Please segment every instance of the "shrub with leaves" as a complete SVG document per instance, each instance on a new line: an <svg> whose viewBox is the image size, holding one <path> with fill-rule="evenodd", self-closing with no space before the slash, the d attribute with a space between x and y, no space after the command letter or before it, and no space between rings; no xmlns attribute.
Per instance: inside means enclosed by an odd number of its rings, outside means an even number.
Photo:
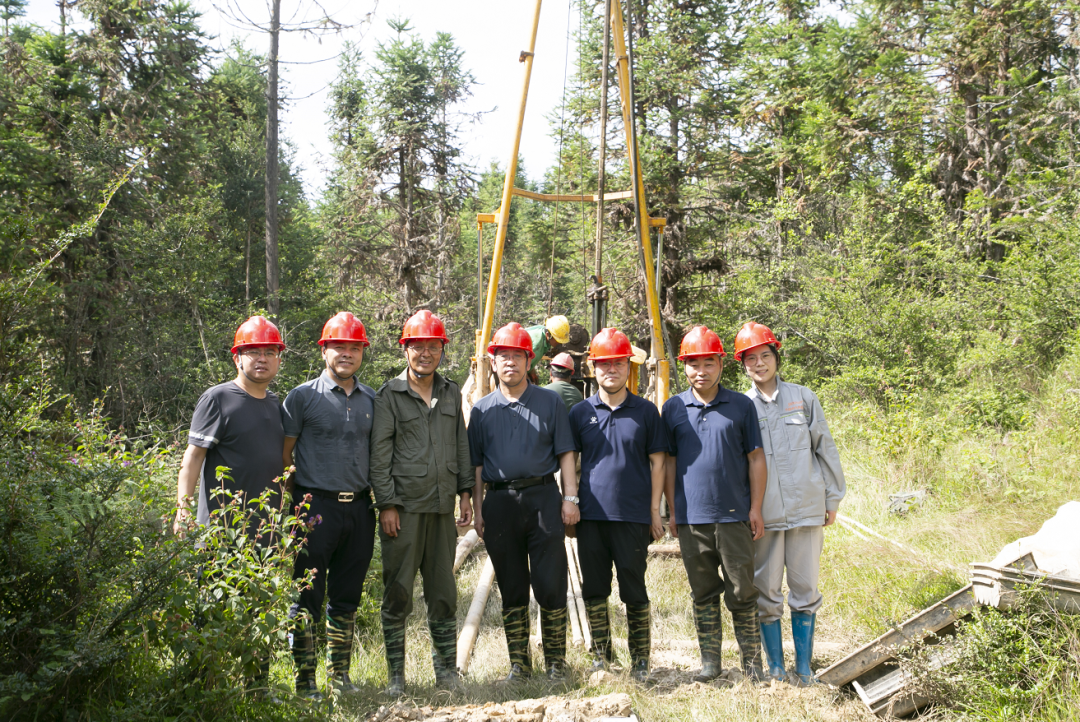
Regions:
<svg viewBox="0 0 1080 722"><path fill-rule="evenodd" d="M286 610L300 587L292 578L293 561L309 529L303 506L270 508L270 492L242 507L239 500L228 500L206 526L178 539L166 530L174 510L175 456L159 446L141 449L120 433L110 431L97 410L77 417L37 379L18 379L0 388L0 435L11 442L0 445L0 675L0 718L26 719L107 714L112 717L176 716L193 705L218 704L220 711L241 703L246 681L256 677L260 663L284 645Z"/></svg>
<svg viewBox="0 0 1080 722"><path fill-rule="evenodd" d="M930 698L946 701L978 719L1056 718L1055 712L1075 707L1080 691L1080 618L1055 611L1038 587L1022 590L1019 604L1006 612L991 608L977 608L968 622L960 622L958 633L946 656L951 662L942 670L934 670L931 665L914 662L914 668L919 671L919 686Z"/></svg>

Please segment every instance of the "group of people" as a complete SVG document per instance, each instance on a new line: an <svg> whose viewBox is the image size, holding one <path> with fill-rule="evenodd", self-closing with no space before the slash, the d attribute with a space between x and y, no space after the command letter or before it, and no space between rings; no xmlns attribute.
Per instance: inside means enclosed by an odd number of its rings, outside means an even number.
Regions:
<svg viewBox="0 0 1080 722"><path fill-rule="evenodd" d="M693 327L679 347L689 388L658 408L628 391L633 347L624 332L605 327L587 348L599 391L586 400L569 381L575 360L565 352L551 360L552 384L543 388L531 381L535 331L513 322L496 331L487 349L498 387L473 405L466 425L460 389L437 372L448 340L442 320L424 309L408 319L400 336L406 368L376 392L356 379L368 341L363 323L345 311L326 321L319 343L326 370L290 392L282 405L269 389L285 346L274 324L258 315L239 326L232 350L238 376L203 393L195 409L178 481L177 532L208 521L221 499L212 488L253 499L289 468L292 499L307 501L309 518L318 519L295 563L294 577L314 576L288 614L297 694L318 699L314 627L326 613L329 683L340 692L356 691L349 674L356 615L377 532L380 538L384 587L381 614L388 670L388 693L398 697L405 689L405 623L412 610L416 573L422 577L437 686L451 688L458 684L454 526L473 526L485 543L500 591L511 681L530 678L529 590L539 606L544 673L554 682L567 680L567 535L576 535L595 670L615 664L608 607L614 568L626 613L630 675L640 682L649 678L651 607L645 580L649 543L664 536L660 502L668 499L670 534L678 540L691 591L702 666L695 679L709 681L721 675L721 598L731 614L744 674L758 681L773 678L811 685L814 620L823 599L817 586L824 527L832 523L846 488L838 454L817 398L808 388L780 381L780 340L765 326L750 322L736 334L735 355L752 383L744 395L719 385L725 351L718 335L704 326ZM781 626L785 569L796 665L792 676L784 668ZM232 470L218 479L218 466Z"/></svg>

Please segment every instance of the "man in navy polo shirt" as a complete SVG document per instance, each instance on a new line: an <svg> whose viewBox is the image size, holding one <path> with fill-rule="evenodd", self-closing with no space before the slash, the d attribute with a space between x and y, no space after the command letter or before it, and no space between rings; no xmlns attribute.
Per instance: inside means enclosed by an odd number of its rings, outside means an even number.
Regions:
<svg viewBox="0 0 1080 722"><path fill-rule="evenodd" d="M557 393L530 384L526 375L533 352L529 333L517 323L509 323L494 334L488 349L500 385L472 408L467 430L472 464L476 467L474 527L485 541L502 598L504 630L512 669L505 681L515 681L531 676L528 606L530 582L539 607L544 656L549 680L566 680L567 562L564 543L565 527L579 521L574 445L566 407ZM555 482L554 471L561 470L562 494Z"/></svg>
<svg viewBox="0 0 1080 722"><path fill-rule="evenodd" d="M670 520L671 533L678 539L692 594L702 667L695 680L706 682L722 674L720 594L731 614L744 674L757 681L764 680L757 620L757 591L754 585L754 541L764 535L762 507L767 475L756 411L751 400L719 385L725 352L717 335L704 326L696 326L683 338L678 359L683 361L690 389L666 401L662 416L668 435L669 457L667 467L666 494L675 501Z"/></svg>
<svg viewBox="0 0 1080 722"><path fill-rule="evenodd" d="M650 629L650 605L645 583L649 542L664 535L659 508L664 486L667 443L658 408L628 391L626 386L633 352L629 339L615 328L605 328L591 341L589 354L600 391L574 407L569 418L577 450L581 453L580 514L577 535L582 575L582 590L593 642L594 668L599 670L616 659L610 642L609 603L613 562L619 583L620 597L626 606L631 673L636 680L644 682L648 676L651 640Z"/></svg>
<svg viewBox="0 0 1080 722"><path fill-rule="evenodd" d="M316 687L316 656L313 625L320 621L325 597L327 642L330 667L328 677L331 687L340 692L357 692L349 677L356 614L373 550L376 524L369 483L369 437L372 427L374 391L356 379L368 341L363 324L349 312L341 312L326 322L319 342L326 368L320 376L291 390L284 404L284 465L295 465L293 498L299 503L309 495L309 519L318 521L306 537L306 544L294 563L294 578L302 578L310 568L315 570L313 584L301 592L298 601L290 608L292 652L296 666L296 693L316 700L321 697Z"/></svg>

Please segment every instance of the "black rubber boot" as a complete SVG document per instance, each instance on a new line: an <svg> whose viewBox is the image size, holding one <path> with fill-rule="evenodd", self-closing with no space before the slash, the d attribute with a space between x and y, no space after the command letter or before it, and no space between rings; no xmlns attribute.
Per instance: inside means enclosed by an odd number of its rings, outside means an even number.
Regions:
<svg viewBox="0 0 1080 722"><path fill-rule="evenodd" d="M702 667L693 680L699 682L709 682L722 675L721 656L722 630L720 615L720 609L719 598L705 603L694 603L693 611L698 638Z"/></svg>

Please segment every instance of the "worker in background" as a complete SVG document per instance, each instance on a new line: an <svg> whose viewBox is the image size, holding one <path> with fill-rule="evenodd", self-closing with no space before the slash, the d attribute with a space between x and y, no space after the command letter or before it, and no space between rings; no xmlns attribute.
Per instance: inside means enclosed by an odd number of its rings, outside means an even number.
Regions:
<svg viewBox="0 0 1080 722"><path fill-rule="evenodd" d="M237 328L231 352L238 374L233 380L210 388L200 396L192 417L187 446L178 475L177 511L173 527L175 533L182 534L191 528L190 511L194 495L198 491L196 522L205 526L210 520L210 515L228 502L227 495L246 503L269 490L275 491L269 507L280 507L279 478L282 474L283 429L280 403L277 396L268 388L280 369L280 356L286 347L277 326L262 316L252 316ZM252 687L265 688L268 681L270 650L256 652L260 660L260 669ZM217 467L228 467L228 476L217 477Z"/></svg>
<svg viewBox="0 0 1080 722"><path fill-rule="evenodd" d="M453 512L460 494L460 527L472 523L471 491L475 484L458 385L437 373L448 339L443 322L427 310L421 310L406 321L400 339L407 365L403 373L385 383L374 398L374 427L371 437L371 479L380 526L384 589L381 614L388 667L388 694L396 698L404 693L406 621L413 608L413 586L418 570L422 576L436 681L438 687L452 689L458 685L456 608L457 592L453 569L457 537Z"/></svg>
<svg viewBox="0 0 1080 722"><path fill-rule="evenodd" d="M528 604L530 584L539 607L544 657L549 680L566 681L567 561L564 544L565 526L576 524L579 519L574 447L567 410L557 394L529 383L526 374L534 354L529 333L517 323L510 323L497 331L488 347L499 386L472 407L468 429L471 459L475 468L475 529L485 541L502 598L504 627L511 667L507 682L531 677ZM562 490L555 483L555 470L561 470Z"/></svg>
<svg viewBox="0 0 1080 722"><path fill-rule="evenodd" d="M593 643L594 670L602 669L616 660L611 643L608 598L611 594L612 564L616 571L620 596L625 605L632 678L643 683L648 678L651 641L650 604L645 582L649 542L664 535L659 503L664 490L667 439L657 406L630 393L627 386L633 351L629 339L619 330L605 327L592 341L588 351L600 390L570 411L570 424L577 451L581 453L580 512L577 534L583 594Z"/></svg>
<svg viewBox="0 0 1080 722"><path fill-rule="evenodd" d="M670 520L671 535L678 539L693 598L693 609L703 667L694 680L706 682L722 674L720 594L732 616L744 674L755 680L763 679L758 619L758 594L754 584L754 541L764 534L761 509L767 474L756 412L752 400L719 385L725 352L717 335L704 326L695 326L681 341L680 356L690 388L665 402L662 415L668 434L669 455L666 482L667 499L675 498Z"/></svg>
<svg viewBox="0 0 1080 722"><path fill-rule="evenodd" d="M781 627L784 604L782 585L786 568L793 637L796 656L795 683L801 687L817 681L811 668L816 613L824 601L817 584L825 527L833 524L846 488L838 451L817 397L810 389L780 380L780 343L769 327L750 321L736 335L734 354L753 383L746 395L755 405L769 474L762 506L764 535L755 542L755 584L759 593L758 601L761 634L771 677L785 680Z"/></svg>
<svg viewBox="0 0 1080 722"><path fill-rule="evenodd" d="M583 395L570 381L575 368L574 360L569 353L563 352L555 356L550 363L549 367L551 382L543 387L557 393L562 399L568 411L572 409L574 405L584 400Z"/></svg>
<svg viewBox="0 0 1080 722"><path fill-rule="evenodd" d="M372 426L374 391L356 379L368 341L364 325L349 312L340 312L325 323L319 343L325 368L318 378L295 387L284 402L284 464L295 465L293 498L299 501L309 497L309 517L322 520L309 531L306 543L295 563L294 578L299 579L314 568L313 582L290 608L292 654L296 665L296 693L312 699L322 698L316 686L316 655L314 625L320 622L325 598L330 687L337 692L357 692L349 677L356 614L374 547L375 516L370 507L369 438Z"/></svg>
<svg viewBox="0 0 1080 722"><path fill-rule="evenodd" d="M535 362L546 355L549 349L558 344L566 344L570 338L570 327L568 319L560 314L548 318L544 325L537 325L526 328L531 340L534 354L529 363L528 376L531 383L538 383L538 378L535 369Z"/></svg>

